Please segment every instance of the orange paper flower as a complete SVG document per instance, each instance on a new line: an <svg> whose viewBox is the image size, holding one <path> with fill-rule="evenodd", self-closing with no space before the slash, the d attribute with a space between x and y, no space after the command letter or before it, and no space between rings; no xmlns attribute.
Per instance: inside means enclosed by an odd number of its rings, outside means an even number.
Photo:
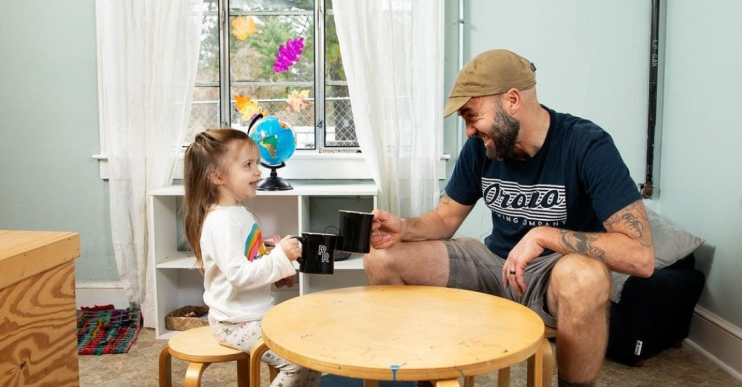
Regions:
<svg viewBox="0 0 742 387"><path fill-rule="evenodd" d="M241 120L245 121L249 121L255 115L260 113L267 117L268 112L262 109L255 100L248 96L241 96L237 95L235 98L235 104L236 110L242 114Z"/></svg>
<svg viewBox="0 0 742 387"><path fill-rule="evenodd" d="M239 16L231 21L232 28L232 34L239 40L243 41L256 32L257 32L257 28L252 17L247 17Z"/></svg>
<svg viewBox="0 0 742 387"><path fill-rule="evenodd" d="M307 101L309 90L306 89L300 92L296 90L293 90L286 100L286 101L295 112L299 112L311 104Z"/></svg>

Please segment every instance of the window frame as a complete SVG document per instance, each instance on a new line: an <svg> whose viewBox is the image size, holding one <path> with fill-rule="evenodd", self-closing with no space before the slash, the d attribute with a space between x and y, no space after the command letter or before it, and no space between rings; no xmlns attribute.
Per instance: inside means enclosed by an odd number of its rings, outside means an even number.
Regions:
<svg viewBox="0 0 742 387"><path fill-rule="evenodd" d="M325 16L334 14L333 9L325 10L325 0L314 0L314 11L273 11L239 12L234 14L266 16L289 15L314 15L315 41L315 74L314 78L315 96L314 134L315 138L315 149L297 149L291 159L302 162L287 163L285 168L280 169L280 176L289 179L373 180L373 176L359 147L325 145L326 123L325 86L347 86L347 81L326 81L325 76ZM219 86L212 82L197 82L196 87L219 87L219 123L224 127L231 127L231 84L229 64L229 0L217 0L217 11L204 11L204 15L217 15L219 23L220 71ZM90 157L98 161L100 179L108 180L108 159L105 135L102 123L99 127L100 152ZM179 180L183 178L183 161L184 151L188 144L181 144L181 152L176 162L173 179ZM452 157L442 152L439 162L439 179L445 179L445 164ZM287 82L273 82L257 81L245 82L245 86L276 86ZM101 41L97 45L97 60L101 63ZM98 107L101 105L101 91L99 83ZM261 167L263 174L267 175L270 171ZM230 104L222 104L223 100L229 100ZM102 76L98 67L98 79ZM224 116L228 117L227 123L223 121ZM293 86L302 82L291 82Z"/></svg>
<svg viewBox="0 0 742 387"><path fill-rule="evenodd" d="M325 77L325 21L326 15L332 15L334 11L325 9L325 0L314 0L314 11L303 10L289 11L230 11L229 0L218 0L218 11L205 11L205 15L217 15L219 27L219 80L217 85L212 82L197 82L196 87L219 87L219 126L224 127L232 127L232 106L233 100L231 90L233 86L257 87L262 86L295 86L299 87L314 86L314 147L306 149L297 149L296 153L322 153L326 150L343 153L360 153L360 146L327 146L326 141L326 85L335 86L347 86L347 81L327 81ZM231 16L312 16L314 20L314 77L313 82L299 81L281 81L277 82L265 81L231 81L231 67L229 47L230 41L230 20Z"/></svg>

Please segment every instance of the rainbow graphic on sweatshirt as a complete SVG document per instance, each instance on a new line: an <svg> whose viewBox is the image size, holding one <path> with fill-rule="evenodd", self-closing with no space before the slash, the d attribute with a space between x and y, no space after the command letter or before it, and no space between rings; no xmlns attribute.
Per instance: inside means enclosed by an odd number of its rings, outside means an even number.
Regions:
<svg viewBox="0 0 742 387"><path fill-rule="evenodd" d="M249 261L253 261L257 257L266 253L265 248L263 242L262 234L260 229L257 223L254 223L252 229L249 234L245 243L245 254Z"/></svg>

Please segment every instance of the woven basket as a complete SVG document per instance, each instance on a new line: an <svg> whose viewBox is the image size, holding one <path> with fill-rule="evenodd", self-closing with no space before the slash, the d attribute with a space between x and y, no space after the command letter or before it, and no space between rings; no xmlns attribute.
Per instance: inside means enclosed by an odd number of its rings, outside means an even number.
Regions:
<svg viewBox="0 0 742 387"><path fill-rule="evenodd" d="M183 331L209 325L208 321L197 317L184 317L193 311L198 316L200 316L208 312L209 308L205 306L186 306L177 309L165 316L166 324L166 328L170 330Z"/></svg>

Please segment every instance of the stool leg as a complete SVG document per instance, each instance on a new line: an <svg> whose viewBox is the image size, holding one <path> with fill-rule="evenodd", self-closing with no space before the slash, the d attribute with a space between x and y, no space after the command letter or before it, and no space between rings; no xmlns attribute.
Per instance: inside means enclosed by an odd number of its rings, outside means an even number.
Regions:
<svg viewBox="0 0 742 387"><path fill-rule="evenodd" d="M507 368L501 368L498 372L498 387L509 387L510 383L510 367L505 367Z"/></svg>
<svg viewBox="0 0 742 387"><path fill-rule="evenodd" d="M250 357L248 356L247 358L239 359L237 361L237 377L238 387L250 387L250 374L249 376L250 368Z"/></svg>
<svg viewBox="0 0 742 387"><path fill-rule="evenodd" d="M464 386L467 387L474 387L474 376L467 376L466 378L465 376Z"/></svg>
<svg viewBox="0 0 742 387"><path fill-rule="evenodd" d="M169 352L169 347L166 345L160 353L159 358L159 387L172 387L171 360L171 356Z"/></svg>
<svg viewBox="0 0 742 387"><path fill-rule="evenodd" d="M544 378L544 358L545 346L549 344L549 353L550 351L550 345L547 339L543 339L541 345L534 355L529 358L527 362L527 387L542 387Z"/></svg>
<svg viewBox="0 0 742 387"><path fill-rule="evenodd" d="M260 366L262 355L270 349L265 345L265 344L262 338L261 338L256 341L250 352L250 364L249 371L250 385L254 387L260 387Z"/></svg>
<svg viewBox="0 0 742 387"><path fill-rule="evenodd" d="M377 380L365 380L364 378L363 383L363 387L379 387L379 381Z"/></svg>
<svg viewBox="0 0 742 387"><path fill-rule="evenodd" d="M187 368L184 386L187 387L200 387L201 378L204 371L209 365L211 363L205 363L191 362Z"/></svg>
<svg viewBox="0 0 742 387"><path fill-rule="evenodd" d="M269 375L271 383L277 376L278 374L278 369L273 366L269 366Z"/></svg>

